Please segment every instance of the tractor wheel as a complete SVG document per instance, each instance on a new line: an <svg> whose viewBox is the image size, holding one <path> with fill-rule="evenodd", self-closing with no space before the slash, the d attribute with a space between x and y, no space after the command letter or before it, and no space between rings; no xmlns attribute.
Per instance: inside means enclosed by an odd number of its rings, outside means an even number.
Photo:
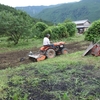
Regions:
<svg viewBox="0 0 100 100"><path fill-rule="evenodd" d="M55 51L52 49L48 49L46 52L47 59L48 58L54 58L56 55Z"/></svg>
<svg viewBox="0 0 100 100"><path fill-rule="evenodd" d="M67 54L68 52L67 48L63 48L61 52L63 53L61 54Z"/></svg>

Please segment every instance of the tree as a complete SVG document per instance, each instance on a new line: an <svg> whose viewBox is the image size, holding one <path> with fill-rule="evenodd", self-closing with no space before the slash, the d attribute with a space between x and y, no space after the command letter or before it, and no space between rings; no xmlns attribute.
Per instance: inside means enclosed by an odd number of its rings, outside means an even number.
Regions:
<svg viewBox="0 0 100 100"><path fill-rule="evenodd" d="M43 36L43 37L47 35L45 34L52 34L52 31L50 27L49 27L42 32ZM52 37L51 35L50 38Z"/></svg>
<svg viewBox="0 0 100 100"><path fill-rule="evenodd" d="M35 28L38 32L38 34L36 34L39 38L43 37L42 31L43 32L47 27L48 29L48 25L42 22L38 22L35 24Z"/></svg>
<svg viewBox="0 0 100 100"><path fill-rule="evenodd" d="M16 15L10 12L3 11L1 12L0 13L0 28L1 32L0 33L2 34L6 34L8 37L8 41L13 41L15 45L19 43L18 42L21 37L22 36L26 33L28 33L29 28L30 30L30 26L31 24L30 23L29 16L26 14L20 11L18 11L18 13Z"/></svg>
<svg viewBox="0 0 100 100"><path fill-rule="evenodd" d="M100 40L100 20L98 20L92 23L92 24L85 33L85 40L91 41L95 43L96 42L99 40Z"/></svg>
<svg viewBox="0 0 100 100"><path fill-rule="evenodd" d="M61 38L65 37L65 38L69 36L69 34L66 27L64 26L66 25L60 24L58 26L59 30L60 30L58 34L59 34L59 38Z"/></svg>
<svg viewBox="0 0 100 100"><path fill-rule="evenodd" d="M65 21L64 24L67 29L67 31L69 34L69 36L74 36L77 30L76 28L76 24L70 21Z"/></svg>

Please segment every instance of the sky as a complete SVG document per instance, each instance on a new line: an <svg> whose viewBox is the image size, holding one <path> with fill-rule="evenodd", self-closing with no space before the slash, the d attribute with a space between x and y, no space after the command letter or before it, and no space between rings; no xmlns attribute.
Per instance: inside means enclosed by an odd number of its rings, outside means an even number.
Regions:
<svg viewBox="0 0 100 100"><path fill-rule="evenodd" d="M26 6L39 6L43 5L46 6L58 4L65 3L76 2L81 0L0 0L0 4L8 5L9 6L13 7Z"/></svg>

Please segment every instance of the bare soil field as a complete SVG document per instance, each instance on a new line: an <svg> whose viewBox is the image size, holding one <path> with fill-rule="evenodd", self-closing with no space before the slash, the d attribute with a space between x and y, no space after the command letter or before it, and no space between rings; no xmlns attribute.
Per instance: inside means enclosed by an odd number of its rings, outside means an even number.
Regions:
<svg viewBox="0 0 100 100"><path fill-rule="evenodd" d="M8 67L12 67L21 65L22 64L27 64L33 62L28 59L28 53L31 51L36 52L40 49L38 48L31 48L33 49L25 50L18 51L5 53L0 54L0 69L4 69ZM83 43L83 44L79 42L73 42L75 43L66 44L66 48L67 48L69 53L72 53L78 51L85 50L89 45L89 43ZM26 58L22 61L20 61L21 58Z"/></svg>

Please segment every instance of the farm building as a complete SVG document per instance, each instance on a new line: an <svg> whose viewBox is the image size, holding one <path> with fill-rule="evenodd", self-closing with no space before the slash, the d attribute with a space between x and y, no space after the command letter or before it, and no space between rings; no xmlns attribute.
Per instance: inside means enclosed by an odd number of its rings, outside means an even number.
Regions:
<svg viewBox="0 0 100 100"><path fill-rule="evenodd" d="M82 34L90 25L91 24L90 21L86 20L80 20L78 21L74 21L74 22L76 25L78 32L78 33Z"/></svg>

